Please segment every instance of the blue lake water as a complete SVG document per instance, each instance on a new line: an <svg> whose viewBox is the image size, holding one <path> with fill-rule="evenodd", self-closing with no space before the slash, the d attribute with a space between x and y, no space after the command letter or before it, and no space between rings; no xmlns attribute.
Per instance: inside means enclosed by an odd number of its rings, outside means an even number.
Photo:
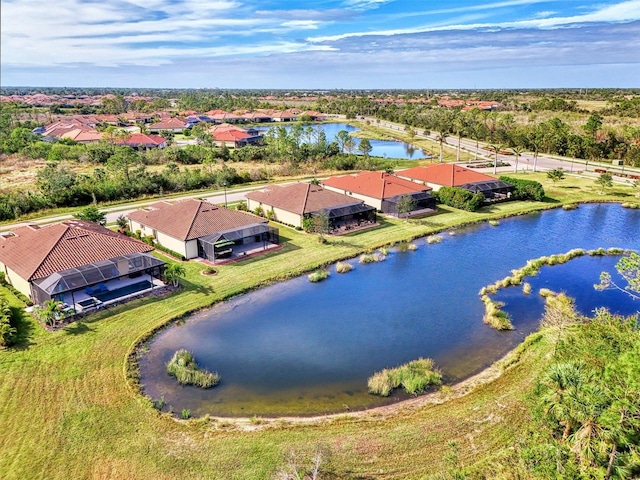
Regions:
<svg viewBox="0 0 640 480"><path fill-rule="evenodd" d="M428 158L433 153L429 152L425 153L423 150L405 142L398 141L370 140L371 148L370 156L383 157L393 159L411 159L416 160ZM357 128L347 124L341 123L325 123L321 124L311 124L315 127L324 129L328 143L334 141L337 134L340 130L345 130L350 133L358 130ZM265 132L270 128L262 127L258 131ZM292 128L290 124L284 125L287 129ZM359 143L359 138L355 140Z"/></svg>
<svg viewBox="0 0 640 480"><path fill-rule="evenodd" d="M527 334L537 329L544 305L537 295L524 296L519 288L505 289L496 298L505 302L516 329L510 332L497 332L482 323L483 306L477 294L481 287L507 276L511 269L522 267L529 259L579 248L618 247L640 250L640 212L615 205L589 204L572 211L556 210L502 220L498 227L481 224L441 234L443 242L430 245L419 239L417 251L392 252L384 262L362 265L353 260L354 270L341 276L333 271L326 281L313 285L304 277L267 287L193 316L184 323L164 330L152 341L140 364L145 393L152 398L163 398L176 412L188 407L194 415L251 416L307 415L368 408L405 399L399 392L386 399L367 394L366 381L373 372L423 356L434 358L448 382L455 382L484 369L523 340ZM640 303L617 291L596 292L593 288L603 270L613 271L617 257L589 257L577 259L563 266L545 267L537 278L527 280L535 289L550 288L576 297L578 308L587 314L603 303L624 314L640 311ZM221 385L209 390L180 386L166 372L165 364L179 347L191 350L200 365L223 375Z"/></svg>

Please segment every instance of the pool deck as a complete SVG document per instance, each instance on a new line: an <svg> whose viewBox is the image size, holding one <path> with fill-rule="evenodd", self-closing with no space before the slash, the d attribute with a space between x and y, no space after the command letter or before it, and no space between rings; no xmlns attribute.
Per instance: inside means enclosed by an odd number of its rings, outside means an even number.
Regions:
<svg viewBox="0 0 640 480"><path fill-rule="evenodd" d="M134 278L123 278L104 282L109 290L113 290L125 287L143 281L151 281L153 285L152 287L138 291L103 302L83 290L65 294L62 300L62 302L68 305L71 310L75 309L77 313L98 308L103 308L115 303L121 302L130 298L148 293L158 288L166 286L163 282L155 278L151 278L146 275ZM96 305L88 308L84 308L78 303L88 300L94 300Z"/></svg>

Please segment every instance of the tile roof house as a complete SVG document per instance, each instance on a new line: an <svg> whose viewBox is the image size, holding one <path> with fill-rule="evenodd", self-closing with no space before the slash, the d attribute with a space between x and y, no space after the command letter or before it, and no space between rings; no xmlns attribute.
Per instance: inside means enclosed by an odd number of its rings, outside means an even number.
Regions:
<svg viewBox="0 0 640 480"><path fill-rule="evenodd" d="M279 229L269 226L266 219L249 213L231 209L204 201L192 199L172 203L166 202L158 202L142 209L132 212L128 216L131 231L137 231L146 236L153 236L156 243L177 253L188 259L199 257L213 261L230 256L240 255L249 251L261 251L279 243Z"/></svg>
<svg viewBox="0 0 640 480"><path fill-rule="evenodd" d="M91 222L76 220L69 220L63 222L45 226L30 225L17 228L0 236L0 268L5 274L8 282L36 303L41 304L52 298L64 300L73 305L81 298L87 298L86 291L96 285L106 285L145 274L154 277L161 276L165 263L148 254L154 247Z"/></svg>
<svg viewBox="0 0 640 480"><path fill-rule="evenodd" d="M357 227L375 225L376 217L375 207L367 205L361 200L309 183L294 183L296 184L270 186L263 190L251 192L246 195L249 209L254 210L260 206L265 212L272 211L277 221L298 227L304 227L304 218L309 218L324 210L328 215L330 232L339 233L344 230L350 230Z"/></svg>
<svg viewBox="0 0 640 480"><path fill-rule="evenodd" d="M157 133L161 131L161 130L165 130L176 133L179 133L186 129L188 124L186 120L182 118L176 117L170 117L162 119L158 122L148 125L148 130L152 133Z"/></svg>
<svg viewBox="0 0 640 480"><path fill-rule="evenodd" d="M365 171L357 174L334 177L321 181L322 185L331 190L348 195L361 200L386 214L398 216L397 204L403 196L410 196L414 201L414 210L409 214L414 216L429 213L435 211L435 197L429 193L432 188L425 185L420 185L392 174L378 171Z"/></svg>
<svg viewBox="0 0 640 480"><path fill-rule="evenodd" d="M435 192L443 186L455 187L460 188L476 193L483 193L488 201L502 200L509 197L514 187L491 176L451 163L444 163L424 166L419 166L409 169L396 172L397 176L431 187Z"/></svg>
<svg viewBox="0 0 640 480"><path fill-rule="evenodd" d="M209 128L208 131L212 136L216 145L220 146L224 145L230 148L237 148L249 145L258 145L262 143L263 137L254 129L246 129L233 125L224 123L219 125L215 125Z"/></svg>
<svg viewBox="0 0 640 480"><path fill-rule="evenodd" d="M138 150L153 149L157 148L161 149L166 147L166 139L162 136L140 133L133 133L125 138L118 140L116 143L121 146L128 146L134 149Z"/></svg>

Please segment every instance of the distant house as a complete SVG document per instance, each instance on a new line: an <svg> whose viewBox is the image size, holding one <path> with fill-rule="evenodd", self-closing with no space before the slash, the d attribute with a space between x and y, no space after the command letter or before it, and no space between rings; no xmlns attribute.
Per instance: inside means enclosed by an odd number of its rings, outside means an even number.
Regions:
<svg viewBox="0 0 640 480"><path fill-rule="evenodd" d="M188 125L187 121L185 119L176 117L168 117L170 118L165 118L158 122L150 124L148 127L149 132L154 133L158 133L163 130L169 131L170 132L179 133L186 129Z"/></svg>
<svg viewBox="0 0 640 480"><path fill-rule="evenodd" d="M360 227L371 226L376 223L376 208L368 205L361 200L357 200L352 197L326 189L317 185L306 183L297 183L283 186L275 185L260 191L256 191L246 194L249 209L254 210L258 207L262 207L265 212L272 211L278 221L298 227L303 227L304 219L312 217L322 211L326 212L329 220L329 231L333 233L340 233Z"/></svg>
<svg viewBox="0 0 640 480"><path fill-rule="evenodd" d="M431 187L424 185L420 185L392 174L376 171L366 171L357 174L332 177L321 182L322 185L328 189L359 199L388 215L398 216L398 203L403 196L410 196L414 202L414 210L408 214L415 216L435 212L435 197L430 193Z"/></svg>
<svg viewBox="0 0 640 480"><path fill-rule="evenodd" d="M271 122L271 115L263 112L247 112L242 115L243 119L248 122L259 123L264 123Z"/></svg>
<svg viewBox="0 0 640 480"><path fill-rule="evenodd" d="M120 146L128 146L136 150L158 149L162 149L166 147L166 139L160 136L140 133L134 133L127 137L116 141L116 144Z"/></svg>
<svg viewBox="0 0 640 480"><path fill-rule="evenodd" d="M205 113L210 118L212 122L220 124L225 123L236 123L241 122L245 120L242 116L237 115L233 113L222 110L214 110Z"/></svg>
<svg viewBox="0 0 640 480"><path fill-rule="evenodd" d="M163 284L158 278L162 276L165 263L151 255L152 247L144 243L90 222L71 220L42 227L34 225L20 227L0 235L0 268L9 283L37 304L42 304L48 300L55 299L66 303L73 309L78 311L120 300L124 297L146 291Z"/></svg>
<svg viewBox="0 0 640 480"><path fill-rule="evenodd" d="M225 146L231 148L238 148L249 145L261 145L263 138L256 129L244 129L235 125L225 124L215 125L209 128L208 132L212 135L213 139L217 146Z"/></svg>
<svg viewBox="0 0 640 480"><path fill-rule="evenodd" d="M173 203L159 202L128 214L131 231L137 231L146 236L152 236L156 243L189 259L198 257L212 261L265 251L279 244L279 233L277 228L269 226L267 220L252 214L219 206L205 201L191 199Z"/></svg>
<svg viewBox="0 0 640 480"><path fill-rule="evenodd" d="M487 201L495 201L502 200L509 197L514 187L491 176L451 163L444 163L424 166L413 167L413 168L396 172L397 176L431 187L435 192L443 186L455 187L464 189L474 193L483 193Z"/></svg>
<svg viewBox="0 0 640 480"><path fill-rule="evenodd" d="M290 110L281 111L272 113L271 117L272 121L277 122L290 122L297 121L298 117L299 117L298 113L295 113Z"/></svg>

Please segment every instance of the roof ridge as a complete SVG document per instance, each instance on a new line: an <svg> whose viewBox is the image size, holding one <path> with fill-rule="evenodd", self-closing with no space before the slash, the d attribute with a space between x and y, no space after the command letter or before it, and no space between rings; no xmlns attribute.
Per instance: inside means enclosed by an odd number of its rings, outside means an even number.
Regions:
<svg viewBox="0 0 640 480"><path fill-rule="evenodd" d="M306 210L306 208L309 197L311 184L307 182L306 187L306 193L304 198L304 202L302 208L302 213L303 215Z"/></svg>
<svg viewBox="0 0 640 480"><path fill-rule="evenodd" d="M40 263L37 264L33 270L29 274L27 281L31 281L33 277L43 265L46 261L52 254L55 249L60 243L63 238L67 233L72 226L68 225L64 223L60 223L64 226L64 230L61 233L57 239L48 250L47 254L43 258Z"/></svg>
<svg viewBox="0 0 640 480"><path fill-rule="evenodd" d="M190 224L185 238L189 238L194 227L195 222L197 218L201 208L204 201L200 200L192 199L190 200L198 202L198 206L195 210L193 217Z"/></svg>

